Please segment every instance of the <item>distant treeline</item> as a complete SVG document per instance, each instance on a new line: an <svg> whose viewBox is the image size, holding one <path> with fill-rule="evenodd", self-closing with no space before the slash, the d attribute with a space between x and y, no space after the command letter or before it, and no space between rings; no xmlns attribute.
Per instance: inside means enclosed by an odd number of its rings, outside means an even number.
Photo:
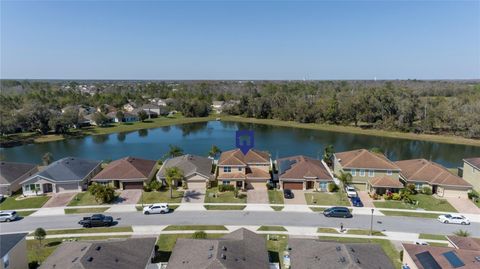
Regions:
<svg viewBox="0 0 480 269"><path fill-rule="evenodd" d="M71 105L84 105L96 107L107 104L120 108L129 101L139 105L147 103L149 98L157 98L168 99L170 108L181 112L188 117L208 116L212 101L240 100L238 104L225 108L223 113L257 118L286 120L307 123L325 123L421 133L442 134L452 134L472 138L480 138L480 81L422 81L414 80L392 81L194 81L170 81L166 82L150 81L86 81L82 82L54 81L24 81L2 80L0 99L1 133L6 134L18 131L38 131L43 133L53 130L57 132L68 131L69 124L76 120L75 115L59 115L61 108ZM64 124L66 128L54 128L60 124ZM90 89L86 91L84 85Z"/></svg>

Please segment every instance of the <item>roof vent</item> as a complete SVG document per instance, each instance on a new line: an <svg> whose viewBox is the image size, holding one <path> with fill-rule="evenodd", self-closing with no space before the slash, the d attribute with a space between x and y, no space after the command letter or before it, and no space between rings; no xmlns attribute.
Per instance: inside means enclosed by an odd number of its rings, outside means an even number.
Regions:
<svg viewBox="0 0 480 269"><path fill-rule="evenodd" d="M351 252L355 252L356 251L352 248L354 247L352 247L350 248Z"/></svg>
<svg viewBox="0 0 480 269"><path fill-rule="evenodd" d="M210 259L214 256L212 255L214 254L210 253L209 252L208 259Z"/></svg>
<svg viewBox="0 0 480 269"><path fill-rule="evenodd" d="M72 261L72 263L75 263L78 259L78 257L75 257Z"/></svg>
<svg viewBox="0 0 480 269"><path fill-rule="evenodd" d="M357 264L361 264L360 260L357 258L356 257L356 262Z"/></svg>
<svg viewBox="0 0 480 269"><path fill-rule="evenodd" d="M223 259L226 260L226 256L223 252L221 255L222 260Z"/></svg>
<svg viewBox="0 0 480 269"><path fill-rule="evenodd" d="M336 251L341 251L341 247L339 246L337 246L336 249Z"/></svg>
<svg viewBox="0 0 480 269"><path fill-rule="evenodd" d="M209 250L213 250L214 248L214 246L212 244L209 249Z"/></svg>
<svg viewBox="0 0 480 269"><path fill-rule="evenodd" d="M85 246L81 248L81 252L82 251L86 250L87 247Z"/></svg>
<svg viewBox="0 0 480 269"><path fill-rule="evenodd" d="M95 249L98 251L100 251L101 247L102 246L97 246Z"/></svg>
<svg viewBox="0 0 480 269"><path fill-rule="evenodd" d="M118 264L119 260L116 256L115 261L116 262L117 262Z"/></svg>
<svg viewBox="0 0 480 269"><path fill-rule="evenodd" d="M476 256L475 258L479 263L480 261L480 256Z"/></svg>
<svg viewBox="0 0 480 269"><path fill-rule="evenodd" d="M223 251L227 251L227 247L225 246L223 246L222 249Z"/></svg>
<svg viewBox="0 0 480 269"><path fill-rule="evenodd" d="M87 260L88 262L92 262L94 258L93 257L89 257Z"/></svg>
<svg viewBox="0 0 480 269"><path fill-rule="evenodd" d="M345 257L341 256L343 257L340 257L339 262L341 263L345 263L346 261Z"/></svg>

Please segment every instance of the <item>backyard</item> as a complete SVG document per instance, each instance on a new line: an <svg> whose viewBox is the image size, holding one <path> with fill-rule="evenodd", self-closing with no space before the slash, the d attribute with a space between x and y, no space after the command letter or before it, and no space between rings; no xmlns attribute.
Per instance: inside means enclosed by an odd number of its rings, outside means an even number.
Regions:
<svg viewBox="0 0 480 269"><path fill-rule="evenodd" d="M421 194L411 195L411 199L418 201L418 204L414 205L405 203L401 201L388 200L386 201L373 201L375 207L380 208L408 209L416 210L417 209L423 209L429 211L457 212L453 206L446 200L442 199L438 199L430 195Z"/></svg>
<svg viewBox="0 0 480 269"><path fill-rule="evenodd" d="M315 192L311 193L306 193L305 196L306 201L308 205L330 205L332 206L336 205L341 206L350 206L350 204L346 195L342 192L335 192L331 193L325 192Z"/></svg>
<svg viewBox="0 0 480 269"><path fill-rule="evenodd" d="M39 208L43 206L51 197L49 196L38 196L26 197L24 198L20 196L22 195L15 195L10 197L6 197L0 204L0 210L21 209L35 208ZM17 198L21 198L18 201Z"/></svg>

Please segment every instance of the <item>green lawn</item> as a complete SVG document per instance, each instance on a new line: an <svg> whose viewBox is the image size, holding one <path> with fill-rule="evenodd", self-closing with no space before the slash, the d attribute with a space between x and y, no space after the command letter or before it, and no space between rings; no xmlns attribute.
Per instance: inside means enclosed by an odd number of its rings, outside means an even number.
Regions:
<svg viewBox="0 0 480 269"><path fill-rule="evenodd" d="M261 226L256 230L259 231L288 231L282 226Z"/></svg>
<svg viewBox="0 0 480 269"><path fill-rule="evenodd" d="M306 193L305 196L306 201L308 205L319 205L340 206L350 206L350 204L346 195L342 192L336 192L332 193L324 192L316 192L312 193Z"/></svg>
<svg viewBox="0 0 480 269"><path fill-rule="evenodd" d="M37 211L33 210L29 211L31 210L27 211L17 211L17 215L21 217L25 217L30 215L35 212Z"/></svg>
<svg viewBox="0 0 480 269"><path fill-rule="evenodd" d="M76 234L97 233L104 233L125 232L133 232L132 228L131 226L127 226L125 227L106 227L84 228L73 229L51 230L46 230L47 234L48 237L48 235L69 234ZM32 236L34 234L32 233L28 235Z"/></svg>
<svg viewBox="0 0 480 269"><path fill-rule="evenodd" d="M217 187L213 188L207 189L205 199L205 203L246 203L246 195L242 194L241 195L240 193L238 198L236 198L233 191L219 192ZM216 192L217 196L218 197L213 197Z"/></svg>
<svg viewBox="0 0 480 269"><path fill-rule="evenodd" d="M208 230L227 230L227 228L225 226L221 225L170 225L163 229L163 231L170 231L187 230L191 231Z"/></svg>
<svg viewBox="0 0 480 269"><path fill-rule="evenodd" d="M317 229L317 232L320 233L333 233L337 234L339 233L336 229L332 228L325 228L321 227Z"/></svg>
<svg viewBox="0 0 480 269"><path fill-rule="evenodd" d="M322 212L327 208L325 207L310 207L308 208L314 212Z"/></svg>
<svg viewBox="0 0 480 269"><path fill-rule="evenodd" d="M267 248L269 256L270 262L279 262L283 269L283 252L285 251L288 241L288 236L286 235L282 235L271 234L267 235L264 235L267 240Z"/></svg>
<svg viewBox="0 0 480 269"><path fill-rule="evenodd" d="M411 217L428 218L432 218L436 219L439 215L440 214L432 213L426 213L414 212L410 212L392 211L380 210L380 212L387 216L402 216Z"/></svg>
<svg viewBox="0 0 480 269"><path fill-rule="evenodd" d="M426 234L422 233L419 235L419 239L423 239L438 240L447 240L445 236L444 235L430 234Z"/></svg>
<svg viewBox="0 0 480 269"><path fill-rule="evenodd" d="M15 195L10 197L6 197L0 204L0 210L22 209L35 208L39 208L43 206L51 197L49 196L36 196L26 197L20 200L15 200L21 195Z"/></svg>
<svg viewBox="0 0 480 269"><path fill-rule="evenodd" d="M159 191L143 192L142 197L138 202L139 203L147 204L160 203L181 203L183 196L183 191L173 190L173 194L172 197L174 198L170 198L170 190L168 189L164 189L166 190Z"/></svg>
<svg viewBox="0 0 480 269"><path fill-rule="evenodd" d="M204 207L208 210L242 210L247 206L239 205L205 205Z"/></svg>
<svg viewBox="0 0 480 269"><path fill-rule="evenodd" d="M379 244L390 259L393 263L394 267L400 269L401 267L400 254L391 243L389 240L383 239L377 239L355 238L334 237L326 236L320 236L319 239L323 240L340 242L345 243L372 243Z"/></svg>
<svg viewBox="0 0 480 269"><path fill-rule="evenodd" d="M283 193L282 191L274 190L268 190L268 196L270 205L271 204L284 204L284 198Z"/></svg>
<svg viewBox="0 0 480 269"><path fill-rule="evenodd" d="M159 249L159 254L156 259L155 262L167 262L170 257L172 251L178 238L192 238L192 234L164 234L160 235L157 241L158 251ZM219 238L225 235L223 234L217 234L219 233L209 234L207 232L207 238L211 239L218 238Z"/></svg>
<svg viewBox="0 0 480 269"><path fill-rule="evenodd" d="M418 205L413 205L404 203L400 201L395 201L391 200L385 201L373 201L375 207L382 208L386 208L409 209L415 209L419 208L429 211L431 211L457 212L453 206L444 199L438 199L430 195L420 194L412 195L412 199L413 199L418 201Z"/></svg>
<svg viewBox="0 0 480 269"><path fill-rule="evenodd" d="M107 207L102 207L100 208L76 208L64 209L66 215L67 214L72 214L89 213L99 213L104 212L109 208Z"/></svg>
<svg viewBox="0 0 480 269"><path fill-rule="evenodd" d="M78 193L69 203L68 206L76 206L95 205L101 205L101 203L97 202L94 197L93 195L88 192L80 192L82 193Z"/></svg>
<svg viewBox="0 0 480 269"><path fill-rule="evenodd" d="M370 230L356 229L348 229L347 232L347 234L364 235L370 235ZM379 231L375 230L372 231L372 236L386 236L386 235Z"/></svg>
<svg viewBox="0 0 480 269"><path fill-rule="evenodd" d="M427 243L431 246L446 247L450 246L449 245L448 243L444 243L432 242L428 242L427 240Z"/></svg>
<svg viewBox="0 0 480 269"><path fill-rule="evenodd" d="M284 207L282 206L271 206L271 208L275 211L280 211L284 209Z"/></svg>

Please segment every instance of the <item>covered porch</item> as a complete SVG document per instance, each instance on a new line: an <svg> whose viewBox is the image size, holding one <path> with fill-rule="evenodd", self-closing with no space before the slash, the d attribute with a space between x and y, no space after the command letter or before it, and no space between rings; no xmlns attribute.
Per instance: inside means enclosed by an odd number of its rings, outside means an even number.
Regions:
<svg viewBox="0 0 480 269"><path fill-rule="evenodd" d="M370 179L367 183L367 191L371 194L373 194L382 195L388 192L395 193L399 192L400 190L404 188L404 185L398 180L393 179L389 177L383 176L385 177L378 177Z"/></svg>

